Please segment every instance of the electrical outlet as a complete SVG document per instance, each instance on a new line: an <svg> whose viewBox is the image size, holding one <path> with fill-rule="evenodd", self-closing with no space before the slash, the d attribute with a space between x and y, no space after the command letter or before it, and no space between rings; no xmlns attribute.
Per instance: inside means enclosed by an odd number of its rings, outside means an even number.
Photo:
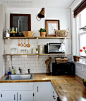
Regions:
<svg viewBox="0 0 86 101"><path fill-rule="evenodd" d="M81 66L82 68L82 72L83 70L83 65Z"/></svg>
<svg viewBox="0 0 86 101"><path fill-rule="evenodd" d="M44 62L42 62L41 61L40 66L44 66Z"/></svg>

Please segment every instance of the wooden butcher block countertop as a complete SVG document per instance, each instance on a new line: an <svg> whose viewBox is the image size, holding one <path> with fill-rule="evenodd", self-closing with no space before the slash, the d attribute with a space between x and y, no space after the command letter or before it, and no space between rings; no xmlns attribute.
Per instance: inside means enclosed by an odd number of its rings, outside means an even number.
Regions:
<svg viewBox="0 0 86 101"><path fill-rule="evenodd" d="M43 74L34 74L34 79L32 80L0 80L0 83L6 83L21 82L47 82L51 81L58 95L60 100L63 101L86 101L86 90L82 82L82 79L77 76L68 76L70 75L66 76L68 75L62 76L55 76Z"/></svg>

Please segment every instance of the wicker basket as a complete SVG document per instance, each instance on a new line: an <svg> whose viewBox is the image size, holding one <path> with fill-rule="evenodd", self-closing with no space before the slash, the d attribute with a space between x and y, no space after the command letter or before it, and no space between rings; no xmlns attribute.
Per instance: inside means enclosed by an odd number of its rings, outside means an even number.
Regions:
<svg viewBox="0 0 86 101"><path fill-rule="evenodd" d="M66 30L55 30L56 37L67 37L68 33L68 31Z"/></svg>
<svg viewBox="0 0 86 101"><path fill-rule="evenodd" d="M69 58L64 57L60 58L56 57L55 59L56 63L67 63L68 59Z"/></svg>

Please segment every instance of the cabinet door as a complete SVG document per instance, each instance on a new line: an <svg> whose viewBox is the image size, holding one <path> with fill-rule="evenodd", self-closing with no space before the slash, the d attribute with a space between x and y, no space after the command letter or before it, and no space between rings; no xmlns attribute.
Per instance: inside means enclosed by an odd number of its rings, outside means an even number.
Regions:
<svg viewBox="0 0 86 101"><path fill-rule="evenodd" d="M39 83L37 84L35 84L35 101L51 101L51 84L43 83L45 84Z"/></svg>
<svg viewBox="0 0 86 101"><path fill-rule="evenodd" d="M13 91L2 91L2 101L17 101L17 92Z"/></svg>
<svg viewBox="0 0 86 101"><path fill-rule="evenodd" d="M34 99L33 95L33 91L18 91L18 101L33 101L33 97Z"/></svg>

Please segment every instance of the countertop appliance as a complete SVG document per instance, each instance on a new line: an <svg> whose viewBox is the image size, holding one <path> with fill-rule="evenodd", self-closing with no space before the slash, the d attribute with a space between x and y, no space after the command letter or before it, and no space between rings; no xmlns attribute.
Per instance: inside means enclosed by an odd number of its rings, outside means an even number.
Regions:
<svg viewBox="0 0 86 101"><path fill-rule="evenodd" d="M65 53L65 44L63 43L47 43L45 46L45 53L47 54L54 53L58 54L56 53Z"/></svg>
<svg viewBox="0 0 86 101"><path fill-rule="evenodd" d="M55 63L52 63L52 75L75 75L75 63L73 62L68 62L66 63L57 63L59 64Z"/></svg>

